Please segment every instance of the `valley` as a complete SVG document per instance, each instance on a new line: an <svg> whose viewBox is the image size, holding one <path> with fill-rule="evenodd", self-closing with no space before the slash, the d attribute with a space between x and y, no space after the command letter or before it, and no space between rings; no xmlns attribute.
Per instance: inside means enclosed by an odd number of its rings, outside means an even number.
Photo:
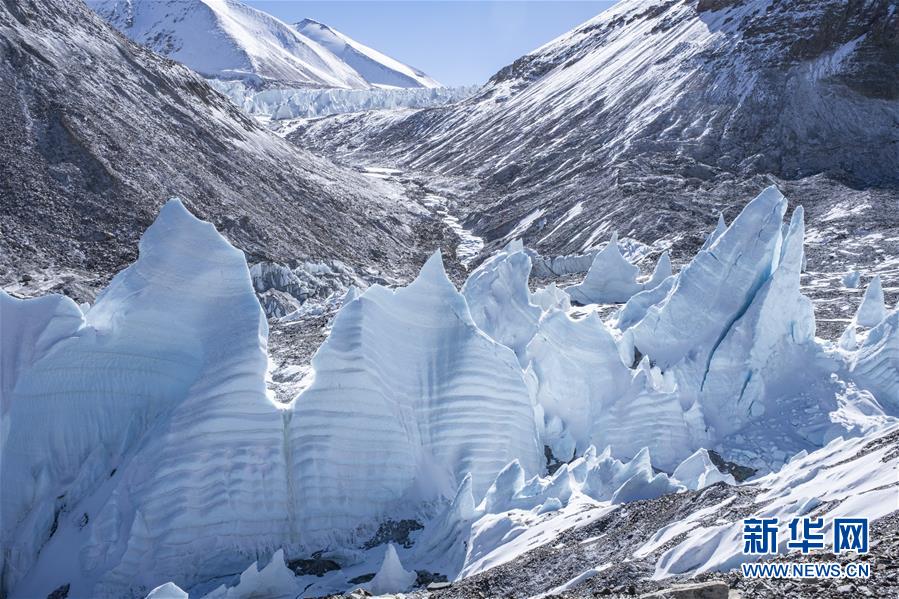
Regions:
<svg viewBox="0 0 899 599"><path fill-rule="evenodd" d="M11 599L485 598L894 596L899 590L899 77L896 0L624 0L498 70L484 85L446 87L430 75L313 18L284 19L237 0L5 0L0 7L0 597ZM743 567L798 562L870 569L868 576L752 577ZM864 545L858 528L837 545L844 520L865 521Z"/></svg>

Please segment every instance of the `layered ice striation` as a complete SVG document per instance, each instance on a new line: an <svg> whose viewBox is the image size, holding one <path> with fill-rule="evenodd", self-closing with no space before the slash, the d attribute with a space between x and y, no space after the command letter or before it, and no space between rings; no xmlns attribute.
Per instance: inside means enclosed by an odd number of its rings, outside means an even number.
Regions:
<svg viewBox="0 0 899 599"><path fill-rule="evenodd" d="M514 352L489 337L474 324L464 296L449 282L437 253L409 287L392 291L377 285L360 295L349 293L329 338L314 358L315 381L291 406L275 407L265 395L267 327L243 255L175 200L168 203L141 240L139 260L116 277L86 314L69 299L59 296L23 301L3 295L2 418L3 588L18 596L46 595L66 583L74 596L143 596L167 580L186 590L240 570L281 548L292 554L323 546L335 539L352 540L359 531L428 502L448 500L464 480L479 498L510 459L519 459L529 473L541 472L542 452L538 445L532 400ZM282 269L257 269L255 283L289 284L292 278Z"/></svg>
<svg viewBox="0 0 899 599"><path fill-rule="evenodd" d="M73 596L122 593L125 588L148 590L168 579L185 585L224 572L240 559L238 548L261 551L282 540L288 525L284 506L287 498L279 419L265 395L267 324L253 293L243 253L229 245L211 226L192 217L177 199L167 203L141 240L139 261L117 275L80 322L74 305L60 297L16 302L4 299L4 322L19 322L21 331L4 350L4 356L16 354L13 343L29 348L15 368L4 419L2 490L4 563L3 586L12 590L30 569L31 575L18 594L45 594L63 583L72 583ZM82 576L66 579L75 563L81 566ZM4 346L10 341L4 326Z"/></svg>
<svg viewBox="0 0 899 599"><path fill-rule="evenodd" d="M496 472L515 457L531 472L538 472L543 451L538 451L532 405L514 351L488 337L476 326L464 297L446 277L439 252L429 259L418 276L408 287L392 290L376 285L342 307L334 322L332 332L313 359L315 382L297 398L290 413L289 458L303 481L295 488L299 523L308 539L328 540L331 536L350 533L358 527L415 500L450 496L468 473L475 496L482 496Z"/></svg>

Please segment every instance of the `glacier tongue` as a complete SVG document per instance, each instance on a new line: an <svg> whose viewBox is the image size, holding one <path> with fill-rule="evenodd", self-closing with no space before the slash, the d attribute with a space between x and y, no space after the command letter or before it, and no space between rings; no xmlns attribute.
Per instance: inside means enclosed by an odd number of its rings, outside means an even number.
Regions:
<svg viewBox="0 0 899 599"><path fill-rule="evenodd" d="M248 114L276 121L286 121L292 119L307 119L336 114L378 110L417 109L454 103L471 96L477 88L473 86L393 89L356 89L292 87L275 87L269 86L264 89L257 89L239 80L206 79L208 83Z"/></svg>

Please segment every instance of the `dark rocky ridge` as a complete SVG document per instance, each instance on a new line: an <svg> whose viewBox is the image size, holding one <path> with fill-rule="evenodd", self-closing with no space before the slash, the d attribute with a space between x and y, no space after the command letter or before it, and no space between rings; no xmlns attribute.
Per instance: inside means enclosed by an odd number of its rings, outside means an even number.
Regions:
<svg viewBox="0 0 899 599"><path fill-rule="evenodd" d="M415 230L422 217L412 216L394 189L290 145L252 121L190 70L141 48L113 30L79 0L1 0L0 5L0 257L0 282L5 286L31 270L41 268L98 276L87 285L100 286L105 278L135 258L138 238L170 196L181 196L195 215L210 221L253 260L268 259L282 262L311 257L339 258L351 264L402 270L409 261L424 259Z"/></svg>

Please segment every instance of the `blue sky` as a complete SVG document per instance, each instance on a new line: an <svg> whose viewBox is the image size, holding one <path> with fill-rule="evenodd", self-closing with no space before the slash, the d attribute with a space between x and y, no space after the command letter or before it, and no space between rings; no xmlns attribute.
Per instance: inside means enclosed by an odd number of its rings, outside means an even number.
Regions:
<svg viewBox="0 0 899 599"><path fill-rule="evenodd" d="M309 17L327 24L359 41L421 70L446 85L481 84L502 67L524 54L594 16L615 2L608 0L512 0L498 1L476 0L332 0L328 1L282 0L243 0L248 4L290 23Z"/></svg>

